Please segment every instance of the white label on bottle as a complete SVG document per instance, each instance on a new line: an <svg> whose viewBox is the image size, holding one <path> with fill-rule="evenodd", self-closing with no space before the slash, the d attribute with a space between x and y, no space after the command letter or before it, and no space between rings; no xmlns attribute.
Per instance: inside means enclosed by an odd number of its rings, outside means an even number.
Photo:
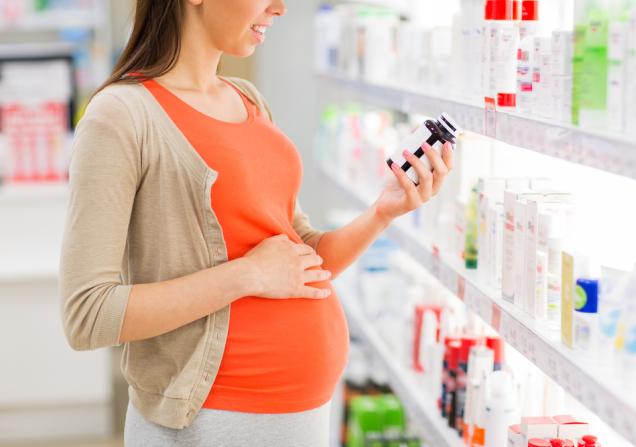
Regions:
<svg viewBox="0 0 636 447"><path fill-rule="evenodd" d="M414 155L419 150L422 145L430 139L432 135L424 122L417 130L406 137L400 144L395 152L391 155L390 159L401 167L406 163L406 160L402 154L405 149ZM413 168L410 168L406 173L413 182L418 183L419 179ZM430 164L427 157L424 154L420 159L422 163L430 169L431 169ZM432 147L439 152L441 152L442 143L438 141Z"/></svg>

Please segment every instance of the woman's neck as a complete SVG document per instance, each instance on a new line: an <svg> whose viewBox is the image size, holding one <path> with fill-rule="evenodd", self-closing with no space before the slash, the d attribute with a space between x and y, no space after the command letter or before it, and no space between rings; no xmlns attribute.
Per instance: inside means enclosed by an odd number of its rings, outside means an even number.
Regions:
<svg viewBox="0 0 636 447"><path fill-rule="evenodd" d="M159 82L174 89L206 93L218 86L221 82L216 75L219 63L222 55L222 51L214 47L203 38L205 32L196 20L189 20L185 19L182 35L181 49L174 67L167 73L157 78Z"/></svg>

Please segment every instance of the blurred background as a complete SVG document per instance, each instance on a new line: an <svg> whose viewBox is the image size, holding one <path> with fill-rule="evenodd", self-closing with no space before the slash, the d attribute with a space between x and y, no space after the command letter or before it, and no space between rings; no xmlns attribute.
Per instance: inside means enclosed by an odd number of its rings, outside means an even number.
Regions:
<svg viewBox="0 0 636 447"><path fill-rule="evenodd" d="M465 374L471 345L489 338L513 380L515 417L573 414L611 447L633 446L636 441L636 386L636 304L635 293L619 288L602 300L597 313L570 314L594 335L595 344L561 340L561 241L594 261L594 273L584 273L598 286L597 267L605 266L610 278L635 278L636 244L636 127L631 110L636 102L636 91L627 80L636 72L636 0L576 0L583 12L574 14L574 0L543 1L541 5L572 5L569 15L550 7L534 64L544 75L530 81L537 95L521 98L519 113L489 109L480 99L482 47L483 0L385 0L349 1L287 0L287 16L276 19L265 41L249 59L222 58L219 74L249 78L268 99L276 124L296 143L305 167L300 202L315 227L327 230L345 224L373 202L390 174L385 162L399 142L426 118L448 110L467 131L457 140L454 169L440 194L423 208L398 220L336 284L351 328L350 362L332 404L332 446L462 446L462 431L440 416L441 361L450 351L441 332L461 339ZM121 347L76 353L68 347L62 331L57 290L58 261L68 198L67 177L73 131L93 91L107 78L130 33L134 0L0 0L0 446L121 447L127 399L127 386L119 371ZM502 299L503 229L503 193L513 186L543 194L563 194L577 211L550 236L550 255L542 253L545 272L526 271L546 304L548 288L558 313L546 322L545 307L538 314ZM546 50L546 41L563 43L587 28L591 35L604 28L604 41L588 39L580 56ZM516 48L510 45L509 59L484 76L517 80ZM588 68L586 89L572 87L583 66ZM579 98L587 120L574 119L572 99ZM632 10L629 35L626 14L607 15L609 2L614 10ZM521 259L539 252L536 244L526 249L521 239ZM608 334L599 334L603 314L611 320ZM432 352L437 373L422 369ZM622 39L617 43L608 38L609 22ZM507 431L509 420L498 427Z"/></svg>
<svg viewBox="0 0 636 447"><path fill-rule="evenodd" d="M62 332L56 286L59 251L67 203L66 177L73 128L92 93L108 76L130 33L134 0L0 0L0 109L2 113L0 134L0 359L0 445L38 445L119 446L127 402L127 389L119 371L119 348L77 353L68 348ZM269 101L278 123L297 144L308 164L312 162L310 155L316 115L314 111L315 90L306 88L307 79L311 77L311 27L315 8L312 1L291 1L288 17L277 22L268 35L268 43L249 59L223 58L220 74L244 77L256 83ZM306 164L306 179L301 200L318 225L325 225L317 212L321 195L311 189L312 167ZM295 39L284 38L293 34Z"/></svg>

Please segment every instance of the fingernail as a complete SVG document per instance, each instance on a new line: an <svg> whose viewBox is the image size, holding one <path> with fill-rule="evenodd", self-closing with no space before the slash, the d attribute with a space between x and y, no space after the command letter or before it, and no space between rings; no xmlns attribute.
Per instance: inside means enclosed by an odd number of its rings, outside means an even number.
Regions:
<svg viewBox="0 0 636 447"><path fill-rule="evenodd" d="M406 158L410 157L412 155L409 151L405 150L403 152L403 156Z"/></svg>

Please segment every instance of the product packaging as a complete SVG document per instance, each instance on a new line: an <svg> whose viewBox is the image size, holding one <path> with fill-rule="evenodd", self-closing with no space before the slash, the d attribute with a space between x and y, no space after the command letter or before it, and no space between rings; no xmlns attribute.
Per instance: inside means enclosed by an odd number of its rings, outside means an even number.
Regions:
<svg viewBox="0 0 636 447"><path fill-rule="evenodd" d="M558 423L558 438L572 440L576 440L581 438L589 432L589 424L570 415L557 415L552 418Z"/></svg>
<svg viewBox="0 0 636 447"><path fill-rule="evenodd" d="M520 424L516 424L510 426L508 430L508 442L507 447L523 447L523 437L521 432L521 428Z"/></svg>
<svg viewBox="0 0 636 447"><path fill-rule="evenodd" d="M597 355L598 350L598 279L588 278L580 278L576 280L575 297L574 332L575 348Z"/></svg>
<svg viewBox="0 0 636 447"><path fill-rule="evenodd" d="M490 348L483 346L472 346L470 350L467 375L466 394L463 417L464 421L462 434L465 443L469 445L476 432L476 427L480 410L480 405L483 405L483 399L480 400L480 393L482 388L485 387L485 378L493 371L494 365L494 353Z"/></svg>
<svg viewBox="0 0 636 447"><path fill-rule="evenodd" d="M529 191L517 191L508 189L504 193L504 215L505 219L504 224L503 240L502 271L502 296L505 300L521 307L522 303L520 296L516 296L517 290L517 274L523 277L524 270L517 271L517 268L521 269L522 263L526 260L523 256L524 242L523 228L526 223L522 216L516 214L517 206L517 201L529 198L536 198L541 196L540 193ZM525 217L525 209L519 205L519 210ZM517 234L517 225L519 225L521 233Z"/></svg>
<svg viewBox="0 0 636 447"><path fill-rule="evenodd" d="M521 431L525 442L528 443L529 440L533 438L547 439L556 438L558 434L558 424L552 417L525 417L521 419Z"/></svg>
<svg viewBox="0 0 636 447"><path fill-rule="evenodd" d="M573 348L575 343L574 326L574 305L575 301L576 279L589 276L590 268L590 260L585 256L569 251L562 251L562 290L561 313L561 337L564 344L569 347Z"/></svg>
<svg viewBox="0 0 636 447"><path fill-rule="evenodd" d="M599 286L599 307L598 311L599 333L599 353L605 361L609 361L613 360L616 349L615 343L617 335L618 326L623 308L624 304L624 296L622 293L622 288L628 279L629 272L609 267L601 267L601 278Z"/></svg>
<svg viewBox="0 0 636 447"><path fill-rule="evenodd" d="M514 397L513 379L510 373L506 371L494 371L489 378L489 385L490 391L485 403L485 445L489 447L506 447L508 444L508 427L518 420L518 411L516 399Z"/></svg>

